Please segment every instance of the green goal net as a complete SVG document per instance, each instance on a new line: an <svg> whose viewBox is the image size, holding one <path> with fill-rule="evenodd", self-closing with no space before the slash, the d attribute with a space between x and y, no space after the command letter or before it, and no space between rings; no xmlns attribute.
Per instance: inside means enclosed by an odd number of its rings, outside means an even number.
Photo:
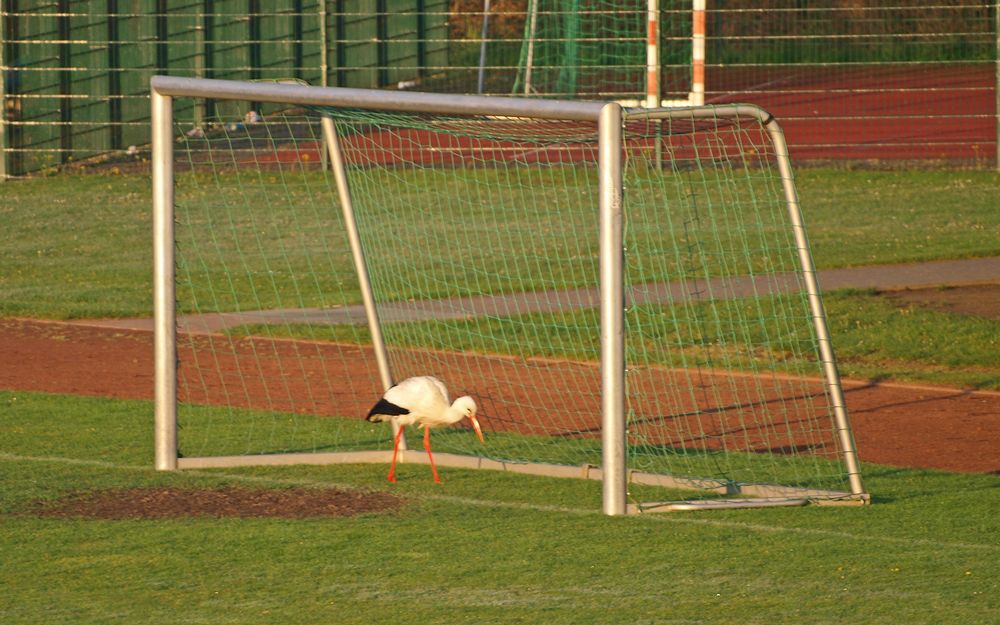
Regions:
<svg viewBox="0 0 1000 625"><path fill-rule="evenodd" d="M562 474L596 477L602 465L602 405L598 126L592 121L481 114L429 113L356 107L270 105L244 123L247 103L219 102L216 122L196 129L179 122L174 146L179 448L181 458L242 457L260 459L391 450L392 430L363 419L384 388L379 351L383 346L392 380L431 374L446 382L453 398L467 393L476 399L487 442L481 445L467 425L434 430L434 455L474 458L495 468L568 467ZM803 270L804 240L789 206L789 171L781 170L766 118L753 108L700 108L683 111L626 111L621 144L625 444L630 502L641 508L652 500L778 498L790 502L859 500L844 454L853 455L834 372L816 323L818 297ZM374 307L367 311L348 232L356 226ZM338 188L323 123L333 132L346 175L346 188ZM345 191L352 202L354 226L342 214ZM371 309L380 323L371 328Z"/></svg>
<svg viewBox="0 0 1000 625"><path fill-rule="evenodd" d="M621 0L526 0L523 18L524 22L512 93L517 95L568 98L643 100L647 94L647 45L649 41L648 2L629 2ZM669 99L687 100L692 85L692 22L690 1L660 0L657 4L657 65L662 82L661 95Z"/></svg>

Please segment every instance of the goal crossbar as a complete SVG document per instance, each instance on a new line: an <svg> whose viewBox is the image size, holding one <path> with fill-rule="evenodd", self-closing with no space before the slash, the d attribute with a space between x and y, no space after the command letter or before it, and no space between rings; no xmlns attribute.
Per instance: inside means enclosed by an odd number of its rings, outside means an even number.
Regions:
<svg viewBox="0 0 1000 625"><path fill-rule="evenodd" d="M628 504L628 484L644 484L674 488L692 488L732 497L732 508L753 505L797 505L801 502L867 502L817 283L781 129L769 114L754 105L644 109L623 108L619 103L579 102L365 90L158 76L151 79L153 180L155 359L155 466L159 470L282 464L386 463L391 455L386 451L226 456L211 458L180 458L177 451L177 336L174 242L173 98L186 97L390 111L487 116L494 118L582 121L596 123L598 140L599 257L602 467L515 462L445 453L434 455L438 465L500 470L539 475L596 479L603 483L603 512L611 516L646 510L726 507L722 498L711 504ZM845 492L761 484L741 484L629 471L626 466L625 355L624 338L622 128L630 119L656 123L679 119L715 119L740 116L755 118L765 127L773 142L818 342L826 391L831 399L841 458L850 488ZM346 223L384 387L393 383L380 336L378 316L368 288L364 256L353 219L350 187L333 123L328 117L323 119L323 133ZM406 462L424 463L430 461L423 452L403 451Z"/></svg>

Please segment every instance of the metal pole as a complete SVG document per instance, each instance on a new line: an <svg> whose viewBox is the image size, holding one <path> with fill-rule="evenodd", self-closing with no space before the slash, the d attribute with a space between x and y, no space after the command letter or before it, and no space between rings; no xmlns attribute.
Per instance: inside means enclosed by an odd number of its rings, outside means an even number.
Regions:
<svg viewBox="0 0 1000 625"><path fill-rule="evenodd" d="M108 113L109 121L108 127L109 143L112 150L123 149L123 128L121 74L121 51L119 22L121 18L118 11L118 0L107 0L107 46L106 50L107 56Z"/></svg>
<svg viewBox="0 0 1000 625"><path fill-rule="evenodd" d="M525 67L525 72L524 95L530 95L532 87L532 77L534 50L537 22L538 4L538 0L529 0L529 10L530 14L529 19L528 49Z"/></svg>
<svg viewBox="0 0 1000 625"><path fill-rule="evenodd" d="M562 23L562 53L558 68L557 76L554 90L559 98L575 97L579 91L578 86L579 45L581 36L580 29L580 0L570 0L567 11L562 12L559 18ZM552 97L552 89L546 89L548 97Z"/></svg>
<svg viewBox="0 0 1000 625"><path fill-rule="evenodd" d="M73 96L74 78L75 73L71 59L74 46L71 42L70 11L68 0L59 0L55 3L57 7L56 24L58 41L57 50L59 68L57 72L59 89L59 163L64 164L70 161L73 155L76 126L73 123L73 116L77 108Z"/></svg>
<svg viewBox="0 0 1000 625"><path fill-rule="evenodd" d="M388 49L389 43L388 12L388 8L386 0L375 0L375 10L376 36L375 40L377 57L376 82L372 87L381 88L389 85L389 56Z"/></svg>
<svg viewBox="0 0 1000 625"><path fill-rule="evenodd" d="M319 7L320 69L320 85L326 87L328 84L329 60L327 25L327 17L326 0L321 0ZM326 142L324 137L323 141L324 145L320 151L321 167L325 172L329 166L328 159L329 147L325 145Z"/></svg>
<svg viewBox="0 0 1000 625"><path fill-rule="evenodd" d="M206 78L207 56L205 22L206 18L203 3L200 3L195 12L196 24L194 28L194 34L196 49L194 57L194 75L199 78ZM198 99L194 105L194 126L203 129L207 126L207 113L205 99Z"/></svg>
<svg viewBox="0 0 1000 625"><path fill-rule="evenodd" d="M427 56L427 27L426 23L427 19L425 4L424 0L416 0L415 8L416 12L416 34L417 74L418 80L424 78L427 74L428 67Z"/></svg>
<svg viewBox="0 0 1000 625"><path fill-rule="evenodd" d="M325 116L321 120L324 139L326 143L344 218L345 227L351 249L376 360L383 388L387 390L394 385L380 322L370 281L368 269L354 211L345 162L333 119ZM400 441L401 449L406 449L405 436ZM397 435L398 427L394 422L393 427L393 435Z"/></svg>
<svg viewBox="0 0 1000 625"><path fill-rule="evenodd" d="M646 63L647 67L646 86L646 108L658 108L660 104L660 96L661 92L660 81L661 76L659 46L659 0L648 0L647 9L647 54Z"/></svg>
<svg viewBox="0 0 1000 625"><path fill-rule="evenodd" d="M155 469L160 470L177 470L177 372L175 306L174 223L173 138L172 98L157 93L155 88L151 94L152 144L152 169L154 260L154 303L155 441Z"/></svg>
<svg viewBox="0 0 1000 625"><path fill-rule="evenodd" d="M660 35L659 0L648 0L647 9L647 49L646 108L652 109L660 107L662 90L661 85L660 47ZM663 154L662 133L662 122L656 122L654 137L654 160L657 170L662 169Z"/></svg>
<svg viewBox="0 0 1000 625"><path fill-rule="evenodd" d="M841 382L833 350L813 261L806 237L802 214L793 180L787 146L783 133L778 123L768 115L766 126L773 142L786 201L795 239L818 343L826 386L831 398L837 432L852 494L860 497L864 493L856 447L850 424Z"/></svg>
<svg viewBox="0 0 1000 625"><path fill-rule="evenodd" d="M478 74L477 93L482 94L484 90L486 56L490 6L490 0L484 0L483 19L481 37L480 56Z"/></svg>
<svg viewBox="0 0 1000 625"><path fill-rule="evenodd" d="M328 20L326 4L326 0L321 0L319 4L319 19L320 73L320 86L328 86L329 61L329 57L327 24Z"/></svg>
<svg viewBox="0 0 1000 625"><path fill-rule="evenodd" d="M622 174L622 107L615 103L609 103L602 108L598 121L599 143L599 195L600 201L599 234L601 313L600 331L601 343L602 448L603 512L607 515L624 515L627 509L626 495L627 479L625 458L624 345L624 324Z"/></svg>
<svg viewBox="0 0 1000 625"><path fill-rule="evenodd" d="M689 98L690 104L697 106L705 105L705 61L706 39L706 0L693 0L692 56L692 83Z"/></svg>
<svg viewBox="0 0 1000 625"><path fill-rule="evenodd" d="M0 183L8 178L7 161L8 157L7 142L7 114L6 83L13 70L5 65L7 61L5 54L7 43L7 20L10 19L5 12L0 11L0 70L2 70L0 77Z"/></svg>
<svg viewBox="0 0 1000 625"><path fill-rule="evenodd" d="M594 122L605 104L599 102L543 100L506 97L393 91L389 93L381 90L306 86L302 85L187 78L171 76L153 76L150 82L159 93L176 97L206 97L218 100L259 101L275 101L293 104L415 112L472 115L491 115Z"/></svg>

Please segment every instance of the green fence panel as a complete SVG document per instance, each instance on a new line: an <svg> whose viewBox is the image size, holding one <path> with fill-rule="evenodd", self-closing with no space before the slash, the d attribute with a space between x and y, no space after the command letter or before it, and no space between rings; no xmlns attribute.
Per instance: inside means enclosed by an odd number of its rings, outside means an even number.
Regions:
<svg viewBox="0 0 1000 625"><path fill-rule="evenodd" d="M70 151L63 153L64 161L71 161L76 154L86 155L104 152L121 147L112 143L114 120L111 115L111 91L112 75L118 73L111 66L108 36L109 28L113 28L116 18L106 14L107 2L98 0L86 0L73 3L72 13L64 17L69 36L67 66L63 68L65 85L69 91L67 121L72 124L71 143L63 147Z"/></svg>
<svg viewBox="0 0 1000 625"><path fill-rule="evenodd" d="M257 73L251 69L251 49L248 44L251 34L251 19L246 13L247 5L246 0L216 0L213 4L213 13L210 17L210 37L212 41L211 70L211 77L219 79L236 80L244 80L258 78Z"/></svg>
<svg viewBox="0 0 1000 625"><path fill-rule="evenodd" d="M369 7L373 3L369 0L350 0L340 3L344 9L337 12L335 18L338 22L336 42L337 48L337 86L364 88L377 88L379 84L378 68L379 52L379 44L377 40L381 16L372 13Z"/></svg>
<svg viewBox="0 0 1000 625"><path fill-rule="evenodd" d="M156 73L238 80L301 80L314 84L463 93L477 92L482 77L484 93L641 101L645 99L647 2L625 0L492 0L488 14L484 0L2 0L0 7L0 67L4 74L0 127L0 178L61 166L100 155L123 157L129 147L148 144L148 79ZM707 3L706 28L705 96L710 103L745 101L760 105L781 118L793 156L799 160L936 161L996 167L1000 150L997 97L1000 39L996 2L941 2L825 0L730 0ZM691 0L659 0L661 98L685 102L692 87L693 16ZM231 104L220 119L220 104L209 101L177 110L178 121L198 127L207 119L239 120L254 103Z"/></svg>
<svg viewBox="0 0 1000 625"><path fill-rule="evenodd" d="M142 144L148 141L149 128L143 129L141 124L149 120L149 104L148 99L149 79L159 71L164 49L157 43L158 21L162 19L159 15L124 13L117 16L118 30L120 36L119 57L120 122L122 130L122 145ZM176 46L168 43L166 51L175 50Z"/></svg>
<svg viewBox="0 0 1000 625"><path fill-rule="evenodd" d="M386 4L385 29L387 38L383 45L385 49L383 55L388 69L384 74L387 85L394 85L418 74L417 69L420 64L420 50L418 40L422 16L418 14L413 3L406 0L387 0Z"/></svg>
<svg viewBox="0 0 1000 625"><path fill-rule="evenodd" d="M61 110L62 99L60 86L62 61L60 57L65 47L65 39L57 12L59 8L55 2L29 5L25 2L12 2L9 7L21 12L10 29L17 38L8 48L7 66L16 68L16 78L12 79L5 109L9 121L16 123L8 126L9 164L8 171L15 174L39 169L60 163L63 122Z"/></svg>
<svg viewBox="0 0 1000 625"><path fill-rule="evenodd" d="M275 0L267 3L266 13L259 16L259 59L258 70L262 79L276 80L293 78L298 79L304 78L302 63L303 49L305 45L302 35L303 17L301 11L302 0Z"/></svg>

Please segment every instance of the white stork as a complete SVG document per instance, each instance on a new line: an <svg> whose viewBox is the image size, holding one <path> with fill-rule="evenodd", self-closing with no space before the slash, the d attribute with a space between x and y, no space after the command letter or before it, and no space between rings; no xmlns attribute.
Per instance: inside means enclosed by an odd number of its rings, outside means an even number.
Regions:
<svg viewBox="0 0 1000 625"><path fill-rule="evenodd" d="M419 376L406 379L388 389L367 415L367 420L371 422L380 422L389 421L398 427L394 442L394 448L388 480L392 483L396 481L394 472L401 438L404 426L415 424L424 428L424 448L428 455L435 482L441 483L431 452L430 437L430 429L456 423L467 417L470 421L480 441L484 443L482 431L476 416L477 407L472 397L463 395L450 404L446 386L437 378L430 376Z"/></svg>

